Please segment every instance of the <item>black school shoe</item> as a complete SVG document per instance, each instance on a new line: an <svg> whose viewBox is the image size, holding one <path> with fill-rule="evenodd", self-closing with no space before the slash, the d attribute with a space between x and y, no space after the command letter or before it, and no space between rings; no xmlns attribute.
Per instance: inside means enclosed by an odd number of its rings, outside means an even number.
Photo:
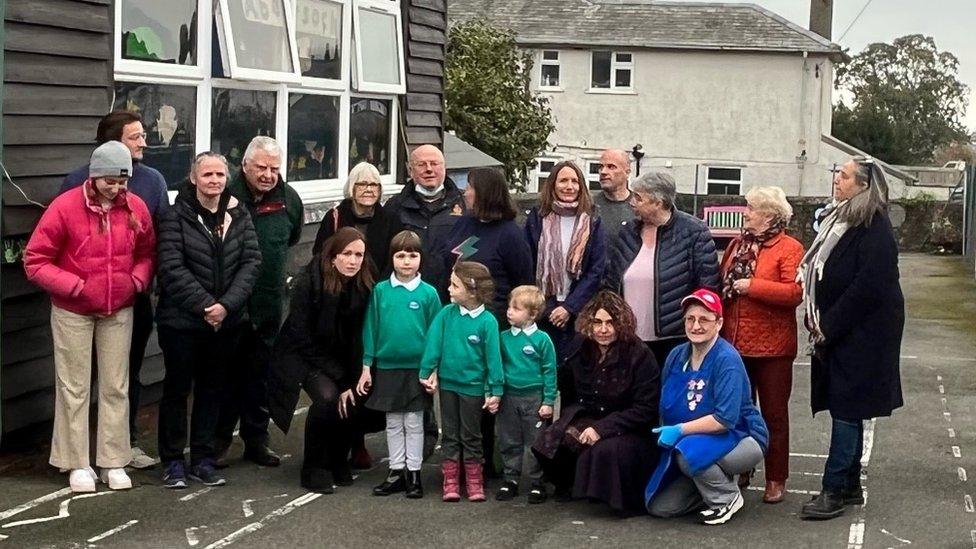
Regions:
<svg viewBox="0 0 976 549"><path fill-rule="evenodd" d="M301 472L301 486L311 492L322 494L334 494L333 480L331 472L325 469L313 468L303 468Z"/></svg>
<svg viewBox="0 0 976 549"><path fill-rule="evenodd" d="M406 490L405 497L409 499L418 499L423 498L424 494L421 479L421 471L407 471L406 476Z"/></svg>
<svg viewBox="0 0 976 549"><path fill-rule="evenodd" d="M528 504L540 504L548 500L548 495L546 487L544 483L538 482L533 484L528 495Z"/></svg>
<svg viewBox="0 0 976 549"><path fill-rule="evenodd" d="M251 447L246 447L243 456L245 460L250 461L258 465L268 467L278 467L281 463L280 457L268 447L264 444Z"/></svg>
<svg viewBox="0 0 976 549"><path fill-rule="evenodd" d="M373 488L372 492L374 496L387 496L396 493L406 491L406 481L403 469L391 469L386 479L380 484Z"/></svg>
<svg viewBox="0 0 976 549"><path fill-rule="evenodd" d="M826 520L838 517L844 513L845 507L845 501L842 494L834 494L824 491L814 497L802 507L800 514L800 519L811 520Z"/></svg>
<svg viewBox="0 0 976 549"><path fill-rule="evenodd" d="M519 490L518 483L511 480L506 480L498 490L495 497L496 501L509 501L518 496Z"/></svg>

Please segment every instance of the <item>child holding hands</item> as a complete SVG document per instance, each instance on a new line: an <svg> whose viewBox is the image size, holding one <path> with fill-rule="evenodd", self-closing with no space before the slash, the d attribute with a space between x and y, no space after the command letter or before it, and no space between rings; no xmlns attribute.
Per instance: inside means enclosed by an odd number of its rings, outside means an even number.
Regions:
<svg viewBox="0 0 976 549"><path fill-rule="evenodd" d="M545 308L545 296L537 286L524 285L514 288L510 294L507 315L511 328L502 332L500 336L501 351L505 380L504 395L500 404L497 426L499 446L504 466L504 483L495 495L498 501L509 501L518 495L524 459L528 466L528 473L532 483L528 498L530 504L543 503L547 498L541 467L531 450L536 438L553 416L553 405L557 394L556 354L554 344L548 335L537 327L536 320Z"/></svg>
<svg viewBox="0 0 976 549"><path fill-rule="evenodd" d="M390 471L385 481L373 489L373 495L384 496L405 491L407 499L423 498L420 474L423 457L424 431L424 411L430 406L430 397L418 381L417 374L424 351L427 332L441 307L437 291L430 285L422 281L418 271L421 263L421 239L413 231L401 231L391 239L390 250L394 274L374 287L363 325L363 370L356 389L361 396L371 393L365 406L386 413L386 429ZM375 364L376 370L375 383L370 369Z"/></svg>
<svg viewBox="0 0 976 549"><path fill-rule="evenodd" d="M444 307L436 316L430 328L419 374L421 382L430 394L436 391L439 384L442 428L441 448L445 457L442 463L444 502L460 501L459 477L462 452L468 501L485 501L482 466L481 414L484 408L493 413L497 412L504 382L499 345L499 329L497 321L484 305L492 299L494 287L489 270L478 262L460 261L456 265L450 278L449 292L452 303Z"/></svg>

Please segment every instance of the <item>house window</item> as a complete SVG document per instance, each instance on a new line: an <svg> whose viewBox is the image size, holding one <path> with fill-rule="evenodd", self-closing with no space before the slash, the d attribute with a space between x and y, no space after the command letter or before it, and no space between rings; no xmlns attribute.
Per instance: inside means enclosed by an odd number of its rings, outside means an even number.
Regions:
<svg viewBox="0 0 976 549"><path fill-rule="evenodd" d="M355 87L360 92L403 93L405 89L405 79L403 59L403 45L399 6L395 3L388 0L356 0L356 10L354 14L354 32L356 39Z"/></svg>
<svg viewBox="0 0 976 549"><path fill-rule="evenodd" d="M601 190L599 175L601 164L598 160L596 161L587 161L587 167L586 176L587 188L590 190Z"/></svg>
<svg viewBox="0 0 976 549"><path fill-rule="evenodd" d="M144 152L143 163L160 171L171 189L175 189L188 175L195 152L196 124L196 88L192 86L143 83L136 82L116 82L114 108L139 112L143 118L147 146Z"/></svg>
<svg viewBox="0 0 976 549"><path fill-rule="evenodd" d="M536 163L535 176L531 181L534 183L534 189L530 188L526 190L532 192L539 192L544 186L549 176L551 171L560 160L551 158L538 158Z"/></svg>
<svg viewBox="0 0 976 549"><path fill-rule="evenodd" d="M632 90L633 68L633 54L625 52L599 51L592 51L591 56L591 89L626 90Z"/></svg>
<svg viewBox="0 0 976 549"><path fill-rule="evenodd" d="M546 50L542 52L542 59L540 65L540 88L560 88L560 66L559 51Z"/></svg>
<svg viewBox="0 0 976 549"><path fill-rule="evenodd" d="M159 169L172 187L185 178L194 154L212 149L226 155L233 170L238 169L248 142L257 135L275 136L285 152L281 172L307 204L341 199L345 176L353 165L363 160L374 162L383 175L382 180L392 192L397 164L398 101L396 95L404 91L402 32L400 28L400 0L115 0L114 68L116 83L115 107L140 111L147 131L146 164ZM363 32L353 33L354 14Z"/></svg>
<svg viewBox="0 0 976 549"><path fill-rule="evenodd" d="M741 168L721 167L708 167L706 180L707 186L707 194L712 195L741 195L742 172Z"/></svg>

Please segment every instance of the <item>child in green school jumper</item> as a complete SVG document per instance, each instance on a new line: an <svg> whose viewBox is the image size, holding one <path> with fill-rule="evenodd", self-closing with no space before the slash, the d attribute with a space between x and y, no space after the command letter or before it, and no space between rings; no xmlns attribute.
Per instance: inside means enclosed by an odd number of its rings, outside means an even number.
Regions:
<svg viewBox="0 0 976 549"><path fill-rule="evenodd" d="M419 236L411 231L401 231L391 239L390 250L394 272L389 279L381 282L374 287L363 325L363 370L356 390L361 396L370 395L364 406L386 413L386 434L388 446L390 471L385 481L373 489L373 495L382 496L405 491L407 499L423 498L420 474L423 457L424 433L424 413L430 404L430 397L418 381L418 373L428 330L442 306L435 288L421 280L419 273L422 246ZM370 369L374 364L377 372L374 380Z"/></svg>
<svg viewBox="0 0 976 549"><path fill-rule="evenodd" d="M536 320L545 308L545 297L541 289L531 285L517 286L510 294L507 318L512 327L500 334L500 343L505 379L504 395L500 404L497 423L499 446L504 466L504 483L495 495L498 501L509 501L518 495L524 459L528 466L528 474L532 483L528 498L530 504L543 503L547 498L542 469L531 449L538 435L552 418L557 389L556 356L554 344L548 335L537 327Z"/></svg>
<svg viewBox="0 0 976 549"><path fill-rule="evenodd" d="M485 501L482 466L482 439L480 425L483 408L496 414L503 391L504 380L499 347L499 329L497 321L484 305L492 299L494 288L490 272L483 264L461 260L455 267L450 278L449 294L452 302L439 312L430 328L419 375L421 382L430 394L440 386L440 398L442 429L441 449L445 457L442 463L444 501L455 502L460 500L459 476L462 451L468 501Z"/></svg>

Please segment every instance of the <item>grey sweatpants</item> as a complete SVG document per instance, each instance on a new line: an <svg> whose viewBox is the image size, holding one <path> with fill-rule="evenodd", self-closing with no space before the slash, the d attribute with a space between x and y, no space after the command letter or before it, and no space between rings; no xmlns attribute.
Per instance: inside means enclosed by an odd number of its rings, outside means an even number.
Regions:
<svg viewBox="0 0 976 549"><path fill-rule="evenodd" d="M523 459L528 467L528 476L534 481L541 481L543 472L539 463L531 451L532 446L545 424L537 414L542 404L542 395L517 396L505 394L502 398L496 423L497 427L498 443L504 466L504 480L519 482L523 469Z"/></svg>
<svg viewBox="0 0 976 549"><path fill-rule="evenodd" d="M740 492L735 476L752 470L763 458L763 452L757 441L751 437L745 437L732 450L713 465L692 478L687 461L681 454L676 454L677 463L683 474L672 481L669 485L662 487L652 501L648 510L651 515L663 518L680 516L694 511L701 507L703 503L709 508L719 508L731 503Z"/></svg>
<svg viewBox="0 0 976 549"><path fill-rule="evenodd" d="M474 460L481 462L483 453L482 448L481 423L482 409L485 401L485 397L463 395L452 391L441 389L439 393L441 414L441 450L445 459L452 460L457 460L463 455L464 460Z"/></svg>

